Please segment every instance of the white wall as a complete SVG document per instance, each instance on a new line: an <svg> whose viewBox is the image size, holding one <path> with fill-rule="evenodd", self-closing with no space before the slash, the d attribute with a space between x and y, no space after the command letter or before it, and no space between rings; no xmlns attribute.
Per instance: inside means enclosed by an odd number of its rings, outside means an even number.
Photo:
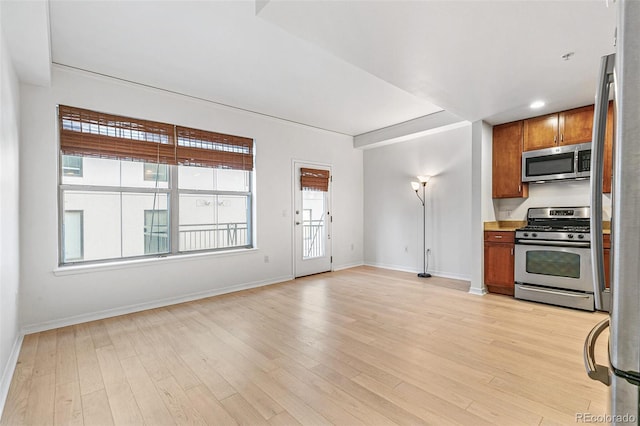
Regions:
<svg viewBox="0 0 640 426"><path fill-rule="evenodd" d="M493 190L492 187L492 149L493 127L486 122L482 122L481 164L481 187L482 221L496 221L496 212L492 197Z"/></svg>
<svg viewBox="0 0 640 426"><path fill-rule="evenodd" d="M18 141L19 133L19 90L18 81L5 42L4 35L0 29L0 372L1 376L0 387L0 416L15 365L19 339L18 310L19 274L19 238L18 234L19 222L19 192L18 181L19 159Z"/></svg>
<svg viewBox="0 0 640 426"><path fill-rule="evenodd" d="M496 220L526 220L527 209L533 207L573 207L586 206L590 205L590 197L589 180L582 181L569 181L549 182L542 184L529 184L529 197L524 199L497 199L493 201L496 211ZM611 211L611 199L609 193L603 196L603 202L604 220L609 220Z"/></svg>
<svg viewBox="0 0 640 426"><path fill-rule="evenodd" d="M23 220L21 230L22 253L21 264L22 278L21 321L28 331L86 320L96 313L101 316L153 305L194 295L213 293L249 285L258 285L292 278L292 159L331 164L333 172L333 253L335 269L363 263L362 235L363 205L362 152L353 148L351 137L246 112L191 98L54 66L51 88L21 85L22 126L20 187L22 195L20 207ZM166 259L126 268L93 270L80 274L53 274L57 266L58 229L57 214L57 134L56 107L58 103L254 138L256 143L256 202L257 250L180 259Z"/></svg>
<svg viewBox="0 0 640 426"><path fill-rule="evenodd" d="M482 121L475 121L472 125L472 176L471 180L472 192L471 221L471 280L469 292L478 295L486 294L486 289L484 285L484 253L483 222L490 220L495 220L492 199L491 187L492 179L492 126Z"/></svg>
<svg viewBox="0 0 640 426"><path fill-rule="evenodd" d="M429 270L432 274L470 280L471 270L471 125L463 127L392 145L366 150L364 154L365 202L364 228L366 264L416 272L422 271L422 207L410 185L416 175L425 174L433 176L427 186L427 217L426 221L427 247L431 249Z"/></svg>

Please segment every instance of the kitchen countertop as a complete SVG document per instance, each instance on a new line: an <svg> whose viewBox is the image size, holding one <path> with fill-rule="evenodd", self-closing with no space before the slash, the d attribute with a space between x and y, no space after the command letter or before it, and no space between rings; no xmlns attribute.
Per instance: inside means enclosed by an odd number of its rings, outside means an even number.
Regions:
<svg viewBox="0 0 640 426"><path fill-rule="evenodd" d="M526 225L526 221L495 221L491 222L484 222L484 231L513 231Z"/></svg>

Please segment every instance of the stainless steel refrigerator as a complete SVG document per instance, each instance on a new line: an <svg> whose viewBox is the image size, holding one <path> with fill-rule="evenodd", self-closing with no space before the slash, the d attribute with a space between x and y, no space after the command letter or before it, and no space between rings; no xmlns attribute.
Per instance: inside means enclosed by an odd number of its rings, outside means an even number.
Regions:
<svg viewBox="0 0 640 426"><path fill-rule="evenodd" d="M591 246L596 309L610 311L610 317L598 324L588 335L585 344L585 366L590 377L611 387L611 424L638 424L640 412L640 211L640 0L618 0L616 4L617 10L617 40L614 54L602 58L600 80L597 87L592 148L591 179L591 232L594 237L602 235L602 193L603 149L609 97L614 97L614 117L615 131L613 153L613 180L611 222L611 288L610 295L604 288L603 244L601 238L594 238ZM608 326L610 330L608 362L594 359L594 346L598 337Z"/></svg>

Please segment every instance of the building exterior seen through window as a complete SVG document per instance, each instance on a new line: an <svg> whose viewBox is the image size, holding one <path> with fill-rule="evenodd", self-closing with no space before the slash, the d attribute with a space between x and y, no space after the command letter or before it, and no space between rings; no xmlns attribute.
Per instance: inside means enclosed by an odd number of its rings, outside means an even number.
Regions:
<svg viewBox="0 0 640 426"><path fill-rule="evenodd" d="M63 243L64 255L64 261L67 262L82 260L84 256L83 254L84 242L83 231L84 227L83 220L83 210L68 210L64 212L64 239Z"/></svg>
<svg viewBox="0 0 640 426"><path fill-rule="evenodd" d="M169 166L165 164L151 163L144 163L144 180L149 181L168 182Z"/></svg>
<svg viewBox="0 0 640 426"><path fill-rule="evenodd" d="M62 171L64 176L68 176L83 177L83 157L73 156L63 156L62 161Z"/></svg>
<svg viewBox="0 0 640 426"><path fill-rule="evenodd" d="M168 210L145 210L145 222L144 226L145 238L145 254L167 253L170 249L169 244L169 233Z"/></svg>
<svg viewBox="0 0 640 426"><path fill-rule="evenodd" d="M60 230L61 252L60 263L66 264L174 254L204 250L217 250L251 246L251 171L148 163L88 157L62 156L62 167L60 181L61 225Z"/></svg>

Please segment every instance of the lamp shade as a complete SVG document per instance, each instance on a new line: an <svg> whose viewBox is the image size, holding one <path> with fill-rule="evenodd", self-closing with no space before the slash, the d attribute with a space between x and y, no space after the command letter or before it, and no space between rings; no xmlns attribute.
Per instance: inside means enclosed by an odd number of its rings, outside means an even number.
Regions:
<svg viewBox="0 0 640 426"><path fill-rule="evenodd" d="M412 181L411 184L413 190L416 191L419 189L420 185L420 183L418 182Z"/></svg>
<svg viewBox="0 0 640 426"><path fill-rule="evenodd" d="M431 176L425 175L417 176L417 177L420 183L426 184L429 180Z"/></svg>

